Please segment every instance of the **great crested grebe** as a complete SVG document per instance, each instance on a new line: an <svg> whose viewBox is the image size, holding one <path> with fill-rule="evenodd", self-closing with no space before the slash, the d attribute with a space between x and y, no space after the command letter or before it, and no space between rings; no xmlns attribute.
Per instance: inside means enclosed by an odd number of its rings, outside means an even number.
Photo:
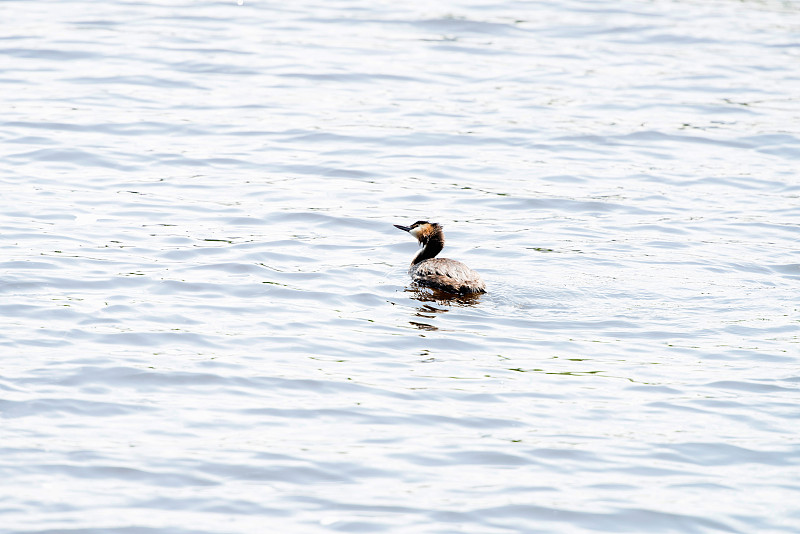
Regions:
<svg viewBox="0 0 800 534"><path fill-rule="evenodd" d="M434 257L444 248L444 237L441 225L424 221L417 221L408 227L399 225L394 226L409 233L416 238L423 248L413 259L409 271L412 281L419 285L433 288L453 293L464 294L485 293L485 284L479 274L462 263L454 260Z"/></svg>

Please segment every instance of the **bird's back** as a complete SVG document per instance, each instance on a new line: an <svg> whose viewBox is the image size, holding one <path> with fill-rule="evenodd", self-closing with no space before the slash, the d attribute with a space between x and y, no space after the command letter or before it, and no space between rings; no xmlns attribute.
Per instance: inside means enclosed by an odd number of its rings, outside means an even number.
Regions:
<svg viewBox="0 0 800 534"><path fill-rule="evenodd" d="M411 266L409 272L413 281L420 285L457 293L485 293L485 284L478 273L459 261L443 258L431 258Z"/></svg>

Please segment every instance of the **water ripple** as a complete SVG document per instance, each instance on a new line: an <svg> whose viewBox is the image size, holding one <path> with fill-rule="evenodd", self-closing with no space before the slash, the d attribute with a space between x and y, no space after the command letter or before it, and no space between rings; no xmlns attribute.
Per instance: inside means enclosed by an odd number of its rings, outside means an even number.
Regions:
<svg viewBox="0 0 800 534"><path fill-rule="evenodd" d="M190 533L243 532L794 532L800 531L796 477L797 363L797 170L800 106L795 85L797 7L788 2L595 2L411 4L203 2L181 7L165 3L17 2L4 2L8 34L3 41L6 158L0 158L4 254L0 262L3 369L1 381L3 528L16 532ZM444 254L482 272L490 292L475 298L456 298L411 287L406 271L417 244L392 226L418 220L439 221L448 235Z"/></svg>

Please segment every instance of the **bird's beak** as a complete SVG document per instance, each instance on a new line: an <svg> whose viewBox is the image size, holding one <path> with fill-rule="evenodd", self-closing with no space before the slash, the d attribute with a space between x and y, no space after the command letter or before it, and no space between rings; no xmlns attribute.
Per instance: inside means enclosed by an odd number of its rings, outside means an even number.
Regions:
<svg viewBox="0 0 800 534"><path fill-rule="evenodd" d="M409 232L411 229L410 227L398 225L395 224L394 226L399 229L405 231Z"/></svg>

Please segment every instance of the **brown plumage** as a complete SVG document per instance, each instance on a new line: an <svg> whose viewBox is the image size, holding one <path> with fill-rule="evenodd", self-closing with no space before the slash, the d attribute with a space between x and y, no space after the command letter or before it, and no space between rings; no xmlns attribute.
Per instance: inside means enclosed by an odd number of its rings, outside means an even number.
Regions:
<svg viewBox="0 0 800 534"><path fill-rule="evenodd" d="M485 293L485 285L479 274L462 263L455 260L434 257L444 248L444 238L441 225L424 221L418 221L408 227L399 225L394 226L413 235L423 247L412 261L409 271L412 281L421 286L429 287L452 293L462 294Z"/></svg>

